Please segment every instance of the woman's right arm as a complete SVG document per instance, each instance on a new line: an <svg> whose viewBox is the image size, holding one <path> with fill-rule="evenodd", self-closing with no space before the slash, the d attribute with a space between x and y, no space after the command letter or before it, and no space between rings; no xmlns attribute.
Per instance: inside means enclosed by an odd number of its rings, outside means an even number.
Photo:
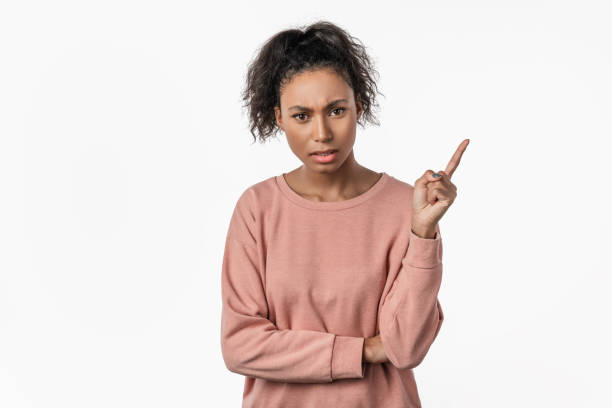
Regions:
<svg viewBox="0 0 612 408"><path fill-rule="evenodd" d="M225 246L222 269L222 298L221 345L224 362L230 371L244 375L279 382L317 383L330 382L338 379L364 378L365 364L363 357L365 338L338 335L324 331L279 329L267 318L268 309L259 261L258 247L255 240L258 235L253 229L256 225L241 197L232 216Z"/></svg>

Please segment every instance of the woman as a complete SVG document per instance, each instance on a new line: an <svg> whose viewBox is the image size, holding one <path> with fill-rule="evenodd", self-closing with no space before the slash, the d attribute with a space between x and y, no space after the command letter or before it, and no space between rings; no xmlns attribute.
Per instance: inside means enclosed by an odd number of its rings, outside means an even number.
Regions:
<svg viewBox="0 0 612 408"><path fill-rule="evenodd" d="M371 109L375 104L374 70L362 45L336 25L322 21L301 29L284 30L268 40L249 67L244 97L250 110L251 134L262 141L280 129L285 133L290 148L304 165L250 186L239 196L228 227L222 271L222 313L221 344L224 361L229 370L246 376L243 397L243 407L421 407L412 369L424 359L439 331L444 317L437 297L442 275L442 245L438 222L456 197L456 186L449 180L470 140L463 141L444 172L427 170L412 186L384 172L378 173L357 163L353 150L357 123L376 122Z"/></svg>

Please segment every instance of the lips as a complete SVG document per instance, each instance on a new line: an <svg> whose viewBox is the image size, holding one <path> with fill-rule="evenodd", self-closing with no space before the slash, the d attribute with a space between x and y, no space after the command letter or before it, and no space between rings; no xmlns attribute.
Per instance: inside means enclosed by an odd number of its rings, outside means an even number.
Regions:
<svg viewBox="0 0 612 408"><path fill-rule="evenodd" d="M327 164L332 163L335 161L337 153L336 153L335 149L330 149L326 151L331 151L331 153L325 154L319 154L315 153L311 154L312 158L312 160L320 164Z"/></svg>
<svg viewBox="0 0 612 408"><path fill-rule="evenodd" d="M309 154L312 154L310 155L319 154L326 154L330 153L335 152L338 150L336 149L329 149L327 150L316 151Z"/></svg>

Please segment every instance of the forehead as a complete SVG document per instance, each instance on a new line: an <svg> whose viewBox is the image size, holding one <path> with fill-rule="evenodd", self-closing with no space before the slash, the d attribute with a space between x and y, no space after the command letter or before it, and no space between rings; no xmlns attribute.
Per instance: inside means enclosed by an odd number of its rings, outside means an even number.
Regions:
<svg viewBox="0 0 612 408"><path fill-rule="evenodd" d="M281 105L288 106L296 104L314 107L324 107L330 100L344 98L350 101L352 97L352 90L345 80L337 73L329 69L319 69L321 70L303 72L293 76L290 82L284 85L281 91Z"/></svg>

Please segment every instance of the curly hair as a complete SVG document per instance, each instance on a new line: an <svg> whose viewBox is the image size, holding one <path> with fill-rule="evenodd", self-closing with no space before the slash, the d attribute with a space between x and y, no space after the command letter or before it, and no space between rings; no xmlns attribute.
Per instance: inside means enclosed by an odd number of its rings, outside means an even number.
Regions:
<svg viewBox="0 0 612 408"><path fill-rule="evenodd" d="M357 123L364 128L366 121L380 126L372 109L379 106L376 100L376 93L384 94L378 90L374 77L378 80L379 75L366 51L366 47L361 42L333 23L326 21L318 21L310 25L282 31L269 38L259 50L249 65L246 77L246 85L242 93L242 100L246 102L242 107L248 109L250 131L254 139L253 144L258 139L263 143L269 137L275 135L279 130L273 107L280 107L280 93L283 86L290 81L293 76L304 71L325 68L331 68L345 80L353 90L355 98L359 95L364 110Z"/></svg>

